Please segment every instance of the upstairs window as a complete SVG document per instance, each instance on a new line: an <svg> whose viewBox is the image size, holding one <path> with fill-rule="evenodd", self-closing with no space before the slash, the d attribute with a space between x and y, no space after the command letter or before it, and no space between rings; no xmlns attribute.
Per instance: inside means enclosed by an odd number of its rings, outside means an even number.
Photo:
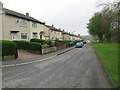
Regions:
<svg viewBox="0 0 120 90"><path fill-rule="evenodd" d="M21 19L19 21L19 25L23 27L27 27L27 20Z"/></svg>
<svg viewBox="0 0 120 90"><path fill-rule="evenodd" d="M37 28L37 23L36 22L32 22L32 26L33 28Z"/></svg>

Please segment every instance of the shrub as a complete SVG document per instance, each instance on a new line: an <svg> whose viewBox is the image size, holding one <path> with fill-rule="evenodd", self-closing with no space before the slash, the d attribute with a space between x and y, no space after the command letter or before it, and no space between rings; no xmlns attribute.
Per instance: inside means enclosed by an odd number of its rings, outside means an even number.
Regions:
<svg viewBox="0 0 120 90"><path fill-rule="evenodd" d="M49 48L49 45L47 44L43 44L42 47L42 49Z"/></svg>
<svg viewBox="0 0 120 90"><path fill-rule="evenodd" d="M79 42L83 42L83 40L75 40L75 42L74 40L75 44Z"/></svg>
<svg viewBox="0 0 120 90"><path fill-rule="evenodd" d="M69 42L70 46L74 46L75 45L74 42L70 42L70 44Z"/></svg>
<svg viewBox="0 0 120 90"><path fill-rule="evenodd" d="M2 46L2 57L9 55L15 55L16 49L16 43L15 43L11 41L5 40L1 40L0 43Z"/></svg>
<svg viewBox="0 0 120 90"><path fill-rule="evenodd" d="M36 51L40 51L41 47L41 44L36 42L32 42L28 43L30 44L30 50Z"/></svg>
<svg viewBox="0 0 120 90"><path fill-rule="evenodd" d="M55 46L55 41L53 40L46 40L45 39L44 44L48 44L50 48L51 47Z"/></svg>
<svg viewBox="0 0 120 90"><path fill-rule="evenodd" d="M29 47L29 42L27 41L22 41L24 40L19 41L15 40L17 41L12 41L16 43L18 49L21 49L28 50L30 46Z"/></svg>
<svg viewBox="0 0 120 90"><path fill-rule="evenodd" d="M38 39L31 39L30 42L34 42L41 43L43 45L45 41L46 40Z"/></svg>

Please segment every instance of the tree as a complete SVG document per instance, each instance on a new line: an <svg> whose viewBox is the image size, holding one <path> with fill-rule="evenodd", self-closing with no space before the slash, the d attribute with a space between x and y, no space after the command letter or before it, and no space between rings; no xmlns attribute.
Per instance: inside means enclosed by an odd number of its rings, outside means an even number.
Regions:
<svg viewBox="0 0 120 90"><path fill-rule="evenodd" d="M93 17L90 19L88 24L87 25L88 30L89 28L89 33L94 36L97 35L95 36L99 36L98 37L101 43L102 42L103 42L104 31L103 27L102 23L103 25L103 18L101 13L95 13Z"/></svg>
<svg viewBox="0 0 120 90"><path fill-rule="evenodd" d="M89 33L92 35L96 35L99 39L101 41L110 41L108 42L115 41L120 41L118 37L120 36L120 32L119 34L120 30L119 24L120 22L120 14L119 16L120 10L119 11L120 5L120 1L118 2L108 3L106 4L100 4L100 6L103 5L102 6L104 5L103 10L102 8L101 12L97 13L95 13L93 17L90 19L88 24L87 25L88 30L89 28Z"/></svg>
<svg viewBox="0 0 120 90"><path fill-rule="evenodd" d="M105 32L104 34L105 38L105 40L111 42L111 40L114 41L118 41L119 37L118 39L119 31L119 26L118 28L119 22L119 17L118 13L119 15L120 1L115 1L117 2L107 3L103 3L98 5L100 6L104 6L102 10L101 11L101 12L103 16L103 28Z"/></svg>

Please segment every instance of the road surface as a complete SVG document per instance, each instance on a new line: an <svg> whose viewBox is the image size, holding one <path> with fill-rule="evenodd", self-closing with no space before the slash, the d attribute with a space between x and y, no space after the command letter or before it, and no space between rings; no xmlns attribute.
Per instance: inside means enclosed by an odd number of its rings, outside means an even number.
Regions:
<svg viewBox="0 0 120 90"><path fill-rule="evenodd" d="M21 66L10 67L8 68L3 68L2 78L3 77L2 83L3 87L4 88L110 88L111 86L109 82L97 57L92 48L91 44L89 43L82 48L76 48L72 50L61 55L55 57L51 59L39 62Z"/></svg>

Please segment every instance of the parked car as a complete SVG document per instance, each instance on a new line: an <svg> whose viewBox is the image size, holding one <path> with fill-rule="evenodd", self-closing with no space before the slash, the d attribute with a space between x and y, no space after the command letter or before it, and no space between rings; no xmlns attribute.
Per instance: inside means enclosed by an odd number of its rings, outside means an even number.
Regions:
<svg viewBox="0 0 120 90"><path fill-rule="evenodd" d="M82 48L84 45L84 43L82 42L78 43L76 43L76 48Z"/></svg>
<svg viewBox="0 0 120 90"><path fill-rule="evenodd" d="M83 41L84 44L86 44L86 41Z"/></svg>

